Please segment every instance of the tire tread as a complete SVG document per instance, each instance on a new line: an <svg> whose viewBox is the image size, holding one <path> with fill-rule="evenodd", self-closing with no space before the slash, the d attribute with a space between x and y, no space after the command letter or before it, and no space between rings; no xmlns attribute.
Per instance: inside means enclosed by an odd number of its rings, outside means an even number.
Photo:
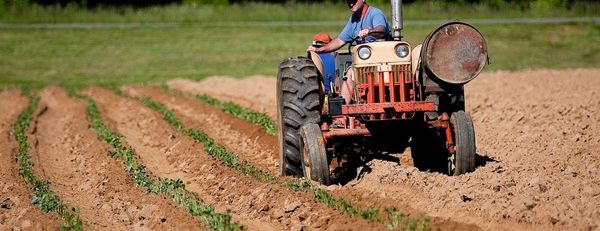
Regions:
<svg viewBox="0 0 600 231"><path fill-rule="evenodd" d="M320 88L318 72L313 62L309 59L305 57L292 57L280 62L277 83L278 111L280 122L280 142L280 158L281 174L301 177L303 173L301 159L299 130L304 124L313 123L318 124L320 120L321 106L319 93L321 89Z"/></svg>

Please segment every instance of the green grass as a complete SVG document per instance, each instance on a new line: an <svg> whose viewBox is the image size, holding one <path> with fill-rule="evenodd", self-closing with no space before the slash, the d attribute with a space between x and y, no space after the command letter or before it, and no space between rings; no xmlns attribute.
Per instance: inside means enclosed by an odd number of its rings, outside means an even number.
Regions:
<svg viewBox="0 0 600 231"><path fill-rule="evenodd" d="M158 82L178 77L198 79L214 75L229 75L239 77L257 74L276 75L278 63L286 57L303 55L313 35L320 30L336 35L341 30L341 26L292 27L208 27L196 26L156 29L52 30L38 29L0 29L0 86L13 85L37 88L50 84L67 84L79 86L98 85L114 88L120 84ZM478 27L487 39L491 64L484 70L518 70L522 69L600 67L600 26L588 24L562 24L558 25L483 25ZM435 26L410 26L405 29L406 40L415 45L420 43Z"/></svg>
<svg viewBox="0 0 600 231"><path fill-rule="evenodd" d="M142 97L139 101L162 115L164 120L179 131L204 145L204 150L214 158L220 161L222 165L231 168L262 182L280 185L289 190L297 192L305 191L309 191L313 193L315 200L343 214L353 217L360 217L366 220L384 224L390 229L407 230L431 230L431 220L425 215L421 218L409 218L394 208L386 208L382 211L378 208L373 208L365 209L354 205L345 198L337 198L328 191L312 185L306 181L298 180L284 181L282 182L275 177L257 168L249 163L244 161L240 161L238 155L227 151L224 147L217 143L201 131L193 129L189 129L177 118L173 112L163 105L154 101L147 97Z"/></svg>
<svg viewBox="0 0 600 231"><path fill-rule="evenodd" d="M219 213L215 211L214 206L201 203L197 196L185 188L185 184L180 180L150 176L147 172L145 166L137 162L135 151L131 148L127 147L122 141L120 135L110 130L103 122L99 111L95 102L91 99L83 97L78 97L87 103L87 111L91 121L91 127L98 133L98 138L103 140L110 144L114 150L109 154L111 157L121 159L125 166L125 168L133 179L135 184L140 187L145 187L149 192L161 195L176 202L178 206L185 209L192 215L198 218L204 222L208 228L215 230L240 230L241 228L238 224L233 222L230 214Z"/></svg>
<svg viewBox="0 0 600 231"><path fill-rule="evenodd" d="M349 13L344 4L274 4L254 3L250 4L223 6L186 6L178 5L143 8L113 8L83 9L76 7L0 7L0 23L111 22L137 22L176 23L174 28L90 29L0 29L0 86L16 85L35 89L50 84L82 86L97 85L113 88L122 84L135 83L159 82L178 77L198 79L214 75L229 75L239 77L258 74L275 75L279 61L291 56L304 55L313 35L321 30L335 36L340 32ZM485 70L512 70L550 68L556 69L600 66L600 24L521 25L476 25L487 39L491 63ZM430 0L407 5L403 12L407 23L417 19L469 20L479 18L530 17L567 17L596 16L600 9L600 3L576 3L569 8L535 4L524 6L479 4L471 5L442 5ZM435 25L406 25L403 33L407 41L414 45L421 43L428 33L435 29ZM293 22L306 21L329 22L319 26L248 26L242 23L286 21ZM389 16L388 5L375 4Z"/></svg>
<svg viewBox="0 0 600 231"><path fill-rule="evenodd" d="M75 209L62 202L58 196L51 190L47 181L40 179L34 174L33 167L29 153L29 145L27 135L26 133L32 118L32 114L37 107L39 101L38 97L30 96L30 105L19 115L13 128L13 133L19 145L17 157L17 161L19 166L19 174L30 186L33 193L32 203L41 208L42 211L47 212L55 212L62 219L67 222L60 227L61 230L83 230L83 221L74 213Z"/></svg>

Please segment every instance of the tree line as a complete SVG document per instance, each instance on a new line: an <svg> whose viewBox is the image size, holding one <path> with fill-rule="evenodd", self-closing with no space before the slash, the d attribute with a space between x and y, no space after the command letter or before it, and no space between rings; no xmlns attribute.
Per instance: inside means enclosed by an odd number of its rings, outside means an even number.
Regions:
<svg viewBox="0 0 600 231"><path fill-rule="evenodd" d="M286 4L295 3L338 3L344 1L338 0L0 0L0 6L21 5L25 5L34 4L46 6L54 6L58 5L62 6L73 5L90 8L101 6L123 6L142 7L168 5L176 4L203 5L220 5L237 4L254 3L258 2L263 3ZM551 5L555 7L564 7L568 8L574 4L583 2L592 3L597 2L597 0L420 0L424 1L434 2L440 4L459 4L463 5L476 4L485 4L491 6L505 6L526 7L533 4L542 4ZM389 0L366 0L372 2L379 4L384 4L389 2ZM404 0L403 3L410 4L419 0Z"/></svg>

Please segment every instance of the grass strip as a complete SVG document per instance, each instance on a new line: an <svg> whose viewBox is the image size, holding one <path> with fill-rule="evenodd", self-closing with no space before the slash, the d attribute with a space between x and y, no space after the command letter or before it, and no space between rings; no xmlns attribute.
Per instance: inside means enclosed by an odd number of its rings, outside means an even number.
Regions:
<svg viewBox="0 0 600 231"><path fill-rule="evenodd" d="M275 123L264 113L256 112L252 110L242 107L232 102L225 102L209 96L207 95L195 95L192 97L202 102L218 108L227 113L255 124L260 126L264 129L267 134L272 135L276 135L277 131L277 127ZM175 95L185 97L190 97L189 95L169 88L169 86L164 83L161 87L163 91Z"/></svg>
<svg viewBox="0 0 600 231"><path fill-rule="evenodd" d="M162 115L165 120L179 131L204 145L204 150L214 158L218 159L225 166L239 171L260 181L275 184L279 184L286 189L297 192L304 191L311 191L314 195L315 200L326 205L328 207L352 217L360 217L369 221L385 224L389 229L402 230L431 230L431 220L425 215L420 219L409 218L405 215L394 208L390 207L386 208L382 211L378 208L364 209L351 204L346 198L337 198L328 191L312 185L307 181L301 180L296 180L280 182L273 176L259 169L245 161L240 161L237 155L230 152L210 138L204 133L198 130L189 129L176 117L174 113L165 106L147 97L142 97L139 101Z"/></svg>
<svg viewBox="0 0 600 231"><path fill-rule="evenodd" d="M42 211L47 212L56 212L66 223L60 226L61 230L83 230L83 221L74 213L75 209L62 202L58 196L51 190L47 181L37 178L34 173L29 152L29 146L28 139L26 132L32 119L34 110L36 109L39 101L38 97L30 97L30 104L18 117L16 122L13 128L13 132L19 145L17 157L17 161L19 165L19 175L29 184L34 195L32 201L33 204L41 208Z"/></svg>
<svg viewBox="0 0 600 231"><path fill-rule="evenodd" d="M251 110L242 107L231 102L224 102L216 99L207 95L196 95L195 98L205 103L219 108L225 112L233 115L237 117L251 122L264 128L267 134L272 135L276 135L277 130L274 122L270 120L268 116L264 113L255 112Z"/></svg>
<svg viewBox="0 0 600 231"><path fill-rule="evenodd" d="M248 175L260 181L273 184L273 183L277 183L277 179L265 172L260 170L254 166L245 161L240 161L237 155L229 152L222 146L217 143L206 134L200 131L192 129L187 129L179 119L168 109L163 105L153 101L149 97L144 97L140 99L143 104L163 115L163 117L169 124L173 126L179 131L190 137L196 141L202 143L205 151L214 158L218 159L222 165L239 171L246 175Z"/></svg>
<svg viewBox="0 0 600 231"><path fill-rule="evenodd" d="M186 189L184 184L180 179L175 180L167 178L162 178L154 176L152 177L148 174L145 167L137 161L135 152L131 147L126 147L121 140L122 136L110 130L102 121L101 115L96 103L92 99L84 97L79 97L87 103L87 110L91 123L92 128L97 132L98 138L103 140L110 144L114 149L110 154L111 157L121 159L124 163L126 169L133 179L137 186L145 187L149 192L161 195L171 199L176 202L179 207L184 208L192 215L205 222L207 227L214 230L241 230L240 226L232 221L230 214L217 213L212 205L207 205L200 202L196 195Z"/></svg>

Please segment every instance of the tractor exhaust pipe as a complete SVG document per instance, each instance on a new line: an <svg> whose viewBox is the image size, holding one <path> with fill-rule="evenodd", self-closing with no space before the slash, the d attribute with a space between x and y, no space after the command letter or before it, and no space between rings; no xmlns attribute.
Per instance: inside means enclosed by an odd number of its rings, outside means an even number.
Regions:
<svg viewBox="0 0 600 231"><path fill-rule="evenodd" d="M392 36L394 40L401 40L402 38L401 31L403 28L402 7L402 0L391 0L392 20Z"/></svg>

